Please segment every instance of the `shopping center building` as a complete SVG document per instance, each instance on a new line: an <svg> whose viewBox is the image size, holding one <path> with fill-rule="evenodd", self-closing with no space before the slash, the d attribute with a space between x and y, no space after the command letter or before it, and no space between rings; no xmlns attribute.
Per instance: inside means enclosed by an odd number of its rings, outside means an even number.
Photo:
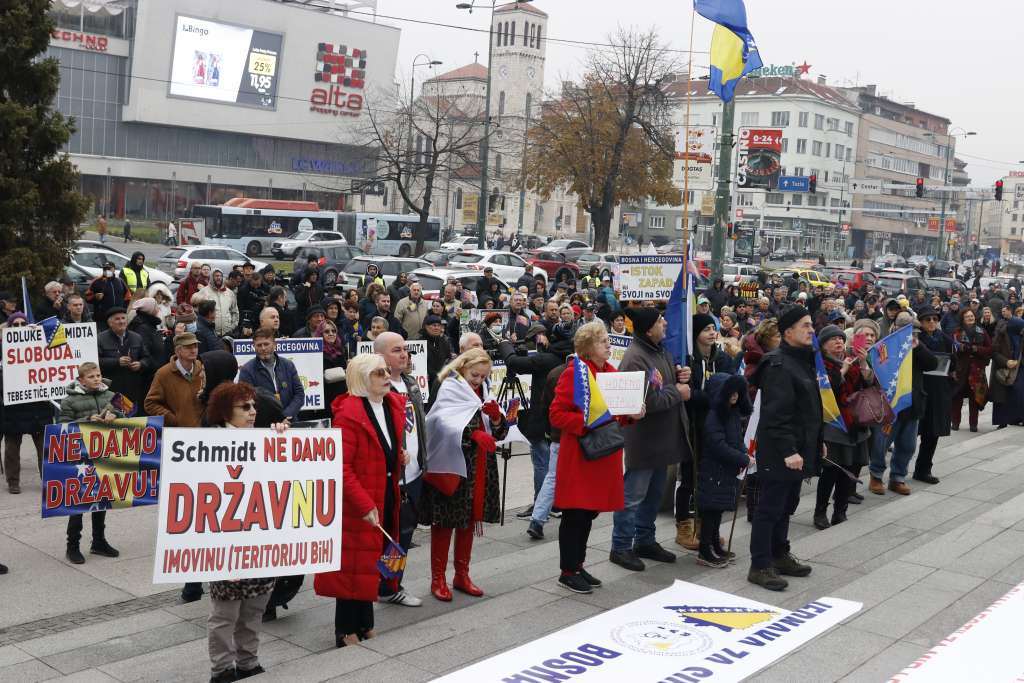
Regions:
<svg viewBox="0 0 1024 683"><path fill-rule="evenodd" d="M367 194L362 181L373 176L372 156L359 137L369 99L393 92L399 29L374 22L372 15L338 11L331 2L284 3L273 0L54 0L51 11L56 23L47 54L59 60L61 81L57 104L59 111L74 118L76 130L66 149L81 173L81 189L91 202L91 213L160 221L187 214L193 204L221 203L236 196L313 200L328 209L380 209L386 198Z"/></svg>

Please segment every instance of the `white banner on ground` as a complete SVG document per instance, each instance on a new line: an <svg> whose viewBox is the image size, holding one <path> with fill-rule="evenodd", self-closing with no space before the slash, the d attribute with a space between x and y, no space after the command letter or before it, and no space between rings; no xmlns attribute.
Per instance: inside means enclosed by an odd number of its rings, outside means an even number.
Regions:
<svg viewBox="0 0 1024 683"><path fill-rule="evenodd" d="M62 324L66 342L49 349L43 327L39 325L3 328L2 336L3 405L9 405L48 400L59 401L64 398L66 386L76 379L78 366L86 362L98 363L96 323Z"/></svg>
<svg viewBox="0 0 1024 683"><path fill-rule="evenodd" d="M892 676L891 681L959 683L963 681L1019 681L1024 679L1024 670L1018 648L1020 626L1024 621L1024 582L1016 586L994 603L900 672Z"/></svg>
<svg viewBox="0 0 1024 683"><path fill-rule="evenodd" d="M277 354L294 363L304 390L304 405L302 410L321 410L325 408L323 369L323 338L282 338L276 340ZM250 339L234 340L233 351L240 368L246 363L256 357L253 341Z"/></svg>
<svg viewBox="0 0 1024 683"><path fill-rule="evenodd" d="M629 372L602 372L595 375L598 386L611 415L634 415L639 413L644 402L646 376L644 371L633 371Z"/></svg>
<svg viewBox="0 0 1024 683"><path fill-rule="evenodd" d="M406 349L410 356L412 365L410 376L414 378L421 392L425 404L429 398L430 389L427 371L427 354L426 341L422 340L411 341L407 340L405 344ZM373 341L364 341L357 344L357 353L373 353Z"/></svg>
<svg viewBox="0 0 1024 683"><path fill-rule="evenodd" d="M616 279L616 289L620 292L619 301L638 300L667 300L682 268L682 255L647 255L619 256L619 269Z"/></svg>
<svg viewBox="0 0 1024 683"><path fill-rule="evenodd" d="M860 610L862 604L828 597L812 601L792 611L678 580L672 586L438 679L438 681L476 683L511 681L530 683L569 679L584 682L660 681L739 681L759 671Z"/></svg>
<svg viewBox="0 0 1024 683"><path fill-rule="evenodd" d="M608 363L618 368L624 356L626 350L631 343L632 337L628 335L609 334L609 339L611 343L611 356Z"/></svg>
<svg viewBox="0 0 1024 683"><path fill-rule="evenodd" d="M342 496L342 445L340 429L289 430L281 435L269 429L199 428L166 428L163 432L157 536L153 583L174 583L269 577L331 571L340 569Z"/></svg>

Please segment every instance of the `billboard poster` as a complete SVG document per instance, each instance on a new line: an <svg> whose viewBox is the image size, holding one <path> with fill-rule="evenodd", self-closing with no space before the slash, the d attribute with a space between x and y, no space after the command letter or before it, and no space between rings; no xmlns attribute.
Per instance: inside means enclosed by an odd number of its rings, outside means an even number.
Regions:
<svg viewBox="0 0 1024 683"><path fill-rule="evenodd" d="M782 168L781 161L783 130L773 129L740 127L737 156L737 188L742 189L758 189L771 190L777 187Z"/></svg>
<svg viewBox="0 0 1024 683"><path fill-rule="evenodd" d="M269 429L209 428L168 428L164 430L160 475L158 524L153 577L154 583L247 579L334 571L340 568L342 505L342 433L340 429L295 429L281 434Z"/></svg>
<svg viewBox="0 0 1024 683"><path fill-rule="evenodd" d="M690 127L677 129L675 135L675 151L673 167L673 184L680 189L687 185L689 190L709 190L713 188L714 180L713 166L714 158L714 144L716 128L708 126L692 126ZM688 180L685 174L688 166L689 172Z"/></svg>
<svg viewBox="0 0 1024 683"><path fill-rule="evenodd" d="M176 19L175 36L171 61L170 95L234 104L272 110L276 108L276 103L283 36L240 26L186 16L178 15Z"/></svg>
<svg viewBox="0 0 1024 683"><path fill-rule="evenodd" d="M304 390L304 404L302 410L321 410L325 408L323 369L323 338L281 338L276 341L276 353L294 363ZM257 356L252 339L236 339L233 343L233 352L240 368Z"/></svg>
<svg viewBox="0 0 1024 683"><path fill-rule="evenodd" d="M38 324L19 327L5 327L2 331L2 339L3 406L40 401L59 401L64 398L67 386L77 377L78 366L86 362L98 363L96 323L85 323L62 324L58 327L62 333L59 344L56 338L48 340L43 326Z"/></svg>
<svg viewBox="0 0 1024 683"><path fill-rule="evenodd" d="M619 270L614 281L619 294L620 301L639 300L667 300L671 294L672 289L682 270L682 255L632 255L619 257Z"/></svg>

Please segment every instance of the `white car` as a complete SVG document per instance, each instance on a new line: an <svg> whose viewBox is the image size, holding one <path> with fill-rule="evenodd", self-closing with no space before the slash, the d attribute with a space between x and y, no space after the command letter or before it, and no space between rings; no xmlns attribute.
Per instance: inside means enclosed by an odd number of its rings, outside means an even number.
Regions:
<svg viewBox="0 0 1024 683"><path fill-rule="evenodd" d="M477 236L462 235L454 237L451 241L445 242L440 245L440 249L446 251L463 251L469 249L475 249L478 245L478 240Z"/></svg>
<svg viewBox="0 0 1024 683"><path fill-rule="evenodd" d="M297 250L303 247L319 245L328 246L348 243L341 233L330 231L315 231L301 230L282 240L272 242L271 253L279 259L290 259L294 257Z"/></svg>
<svg viewBox="0 0 1024 683"><path fill-rule="evenodd" d="M487 267L491 267L495 275L504 281L510 283L515 283L525 272L526 261L516 254L504 251L488 250L467 250L450 257L447 266L452 269L462 269L482 271ZM539 276L547 283L547 275L543 269L535 267L533 273L534 277Z"/></svg>
<svg viewBox="0 0 1024 683"><path fill-rule="evenodd" d="M471 303L475 306L479 305L476 293L477 282L483 275L482 271L453 268L421 268L414 271L423 290L424 299L431 300L441 296L443 288L449 278L458 279L462 284L464 290L470 293ZM508 296L510 292L510 286L500 277L495 277L501 293Z"/></svg>
<svg viewBox="0 0 1024 683"><path fill-rule="evenodd" d="M104 249L86 248L79 248L71 253L71 261L93 277L99 277L102 273L104 264L110 262L114 264L116 270L119 274L121 269L131 260L122 254ZM169 285L174 281L171 276L153 267L145 266L151 284L160 283Z"/></svg>
<svg viewBox="0 0 1024 683"><path fill-rule="evenodd" d="M176 279L183 279L188 276L192 263L208 264L212 270L219 269L227 275L235 266L240 266L246 263L251 263L258 272L268 264L262 261L255 260L238 251L225 246L217 245L193 245L171 248L157 260L159 268L165 272L173 274Z"/></svg>
<svg viewBox="0 0 1024 683"><path fill-rule="evenodd" d="M758 280L759 266L740 264L723 264L723 285L737 284L744 282L752 282Z"/></svg>

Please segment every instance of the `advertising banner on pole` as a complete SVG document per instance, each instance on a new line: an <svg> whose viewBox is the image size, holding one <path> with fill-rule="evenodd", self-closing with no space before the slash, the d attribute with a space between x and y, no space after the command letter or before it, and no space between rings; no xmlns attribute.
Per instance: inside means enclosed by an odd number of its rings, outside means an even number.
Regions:
<svg viewBox="0 0 1024 683"><path fill-rule="evenodd" d="M758 189L771 190L777 188L782 167L781 160L783 131L779 129L772 129L740 127L739 132L737 150L737 187L742 190Z"/></svg>
<svg viewBox="0 0 1024 683"><path fill-rule="evenodd" d="M430 390L427 371L427 355L426 340L406 340L405 345L406 350L410 357L411 369L409 373L416 381L425 403L428 399ZM373 353L373 341L362 341L357 344L357 353Z"/></svg>
<svg viewBox="0 0 1024 683"><path fill-rule="evenodd" d="M480 683L508 681L551 681L568 679L589 683L619 683L632 680L655 681L743 681L861 610L861 603L828 597L809 601L798 609L788 610L690 583L677 580L672 586L437 679L446 683Z"/></svg>
<svg viewBox="0 0 1024 683"><path fill-rule="evenodd" d="M319 338L283 338L276 340L277 354L294 363L304 390L304 405L302 410L322 410L325 406L323 368L323 340ZM234 340L233 352L238 362L239 368L257 356L251 339Z"/></svg>
<svg viewBox="0 0 1024 683"><path fill-rule="evenodd" d="M691 126L687 128L678 128L675 133L675 150L673 166L673 184L680 189L687 185L689 190L711 190L714 184L714 143L716 135L716 128L709 126ZM688 180L686 176L687 166L689 170Z"/></svg>
<svg viewBox="0 0 1024 683"><path fill-rule="evenodd" d="M270 429L200 428L166 428L164 434L160 481L158 523L153 583L174 583L270 577L331 571L340 569L342 497L342 442L340 429L296 429L280 434Z"/></svg>
<svg viewBox="0 0 1024 683"><path fill-rule="evenodd" d="M100 510L128 508L156 504L159 481L163 416L120 419L110 424L79 422L46 425L44 433L44 456L42 466L42 517L66 516Z"/></svg>
<svg viewBox="0 0 1024 683"><path fill-rule="evenodd" d="M7 327L2 330L3 405L11 405L40 401L59 401L64 398L66 386L76 379L78 366L86 362L98 363L96 323L59 324L57 334L48 339L43 325L32 325L17 327ZM64 343L54 343L59 337Z"/></svg>
<svg viewBox="0 0 1024 683"><path fill-rule="evenodd" d="M682 255L641 255L619 256L619 270L616 276L616 289L620 292L619 301L638 300L667 300L682 268Z"/></svg>

